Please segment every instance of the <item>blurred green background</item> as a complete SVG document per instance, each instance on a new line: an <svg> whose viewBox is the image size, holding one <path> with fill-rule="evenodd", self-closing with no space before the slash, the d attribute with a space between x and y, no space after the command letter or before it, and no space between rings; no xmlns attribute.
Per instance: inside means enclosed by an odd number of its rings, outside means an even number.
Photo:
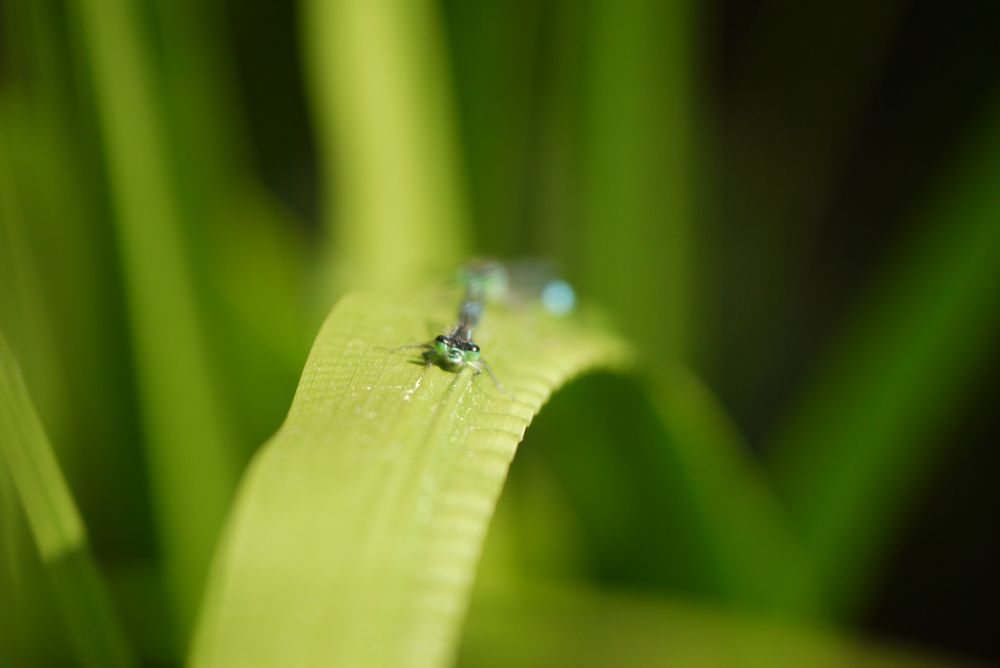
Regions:
<svg viewBox="0 0 1000 668"><path fill-rule="evenodd" d="M641 353L638 380L597 375L559 392L527 434L491 532L459 660L467 665L508 665L555 650L536 629L608 639L596 655L627 662L655 654L660 623L701 624L684 606L870 635L937 654L1000 662L990 604L997 599L997 372L1000 368L1000 113L996 3L851 2L489 2L94 0L0 0L0 321L88 529L91 546L131 645L147 666L181 662L208 558L242 466L282 421L317 326L340 294L355 288L402 290L440 283L468 255L553 257L587 300L604 306ZM9 478L0 466L0 664L62 665L74 651ZM632 621L606 625L598 614L565 628L566 609L597 610Z"/></svg>

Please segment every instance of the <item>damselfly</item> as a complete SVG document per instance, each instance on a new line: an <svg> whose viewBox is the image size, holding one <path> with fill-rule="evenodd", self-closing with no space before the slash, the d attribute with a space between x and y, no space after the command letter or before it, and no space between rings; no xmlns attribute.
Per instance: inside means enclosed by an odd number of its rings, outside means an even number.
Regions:
<svg viewBox="0 0 1000 668"><path fill-rule="evenodd" d="M464 289L459 309L457 325L449 331L439 335L430 343L405 346L396 349L422 349L426 365L436 364L446 370L457 371L468 366L478 373L486 372L500 391L508 395L483 356L481 348L473 339L473 331L479 324L489 301L500 301L517 306L536 298L540 300L545 310L554 315L564 315L575 307L575 294L569 284L557 277L549 264L539 260L522 260L511 262L483 259L467 262L458 272L458 282Z"/></svg>

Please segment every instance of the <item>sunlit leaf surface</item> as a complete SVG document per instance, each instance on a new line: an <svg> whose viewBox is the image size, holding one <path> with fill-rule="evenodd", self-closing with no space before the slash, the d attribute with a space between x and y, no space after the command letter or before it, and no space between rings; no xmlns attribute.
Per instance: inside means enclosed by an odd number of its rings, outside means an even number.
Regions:
<svg viewBox="0 0 1000 668"><path fill-rule="evenodd" d="M576 320L558 320L531 310L488 313L476 339L509 395L501 392L488 377L424 366L419 349L391 350L429 338L447 323L454 300L404 299L353 294L338 304L317 338L285 425L255 458L242 484L215 567L192 658L196 666L439 665L450 655L488 524L514 451L532 417L553 390L574 375L598 366L623 367L629 355L618 338Z"/></svg>

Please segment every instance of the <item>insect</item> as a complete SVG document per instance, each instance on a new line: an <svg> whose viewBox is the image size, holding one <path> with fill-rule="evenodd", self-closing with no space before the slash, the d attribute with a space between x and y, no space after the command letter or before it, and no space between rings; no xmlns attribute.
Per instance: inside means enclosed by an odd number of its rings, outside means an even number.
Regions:
<svg viewBox="0 0 1000 668"><path fill-rule="evenodd" d="M446 370L457 371L469 366L478 373L487 372L497 389L511 397L503 387L482 355L481 347L473 341L473 331L479 324L488 301L501 301L513 306L522 306L532 299L538 299L546 311L553 315L564 315L575 307L575 294L569 284L557 278L549 265L541 260L522 260L514 262L504 262L478 258L467 263L457 272L458 284L464 288L464 295L459 307L458 324L449 332L438 335L431 343L403 346L394 350L421 348L426 365L436 364Z"/></svg>
<svg viewBox="0 0 1000 668"><path fill-rule="evenodd" d="M480 346L473 341L473 330L479 323L485 308L484 293L478 285L468 285L459 309L458 324L448 333L438 335L431 343L406 346L397 349L423 349L426 365L437 364L446 370L458 371L465 367L473 368L477 374L486 372L499 390L505 394L509 394L503 387L482 355Z"/></svg>

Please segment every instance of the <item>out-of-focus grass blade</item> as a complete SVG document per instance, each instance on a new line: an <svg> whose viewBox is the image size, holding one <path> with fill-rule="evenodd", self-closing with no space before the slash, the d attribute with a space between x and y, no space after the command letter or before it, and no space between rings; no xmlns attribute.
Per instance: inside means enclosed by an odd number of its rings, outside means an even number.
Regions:
<svg viewBox="0 0 1000 668"><path fill-rule="evenodd" d="M708 598L755 609L773 609L776 565L785 570L802 557L785 512L772 495L772 485L717 401L694 374L681 365L660 365L644 384L603 374L579 381L558 394L528 434L529 453L518 464L522 466L536 459L550 471L583 529L579 532L587 547L576 548L582 561L603 580L625 586L644 586ZM559 568L546 569L542 539L528 533L536 507L516 504L506 510L515 513L520 538L526 542L527 561L541 563L543 572L561 575ZM512 486L515 501L521 488L516 474Z"/></svg>
<svg viewBox="0 0 1000 668"><path fill-rule="evenodd" d="M31 401L12 352L0 332L0 453L14 483L39 551L52 579L54 589L80 660L90 666L127 666L133 663L100 578L87 549L84 526Z"/></svg>
<svg viewBox="0 0 1000 668"><path fill-rule="evenodd" d="M322 318L313 306L310 287L314 269L302 225L263 188L253 186L248 183L247 187L232 191L224 211L219 211L200 234L202 269L211 308L207 310L206 321L213 335L213 351L227 364L225 376L227 398L239 408L240 454L247 456L280 425L295 389L303 360L308 353L312 337Z"/></svg>
<svg viewBox="0 0 1000 668"><path fill-rule="evenodd" d="M783 570L794 568L805 556L792 530L788 517L773 493L773 486L716 399L694 374L681 365L663 369L651 386L651 400L662 421L668 439L660 454L680 473L671 493L675 502L690 509L709 547L712 561L727 599L747 605L767 608L776 604L775 583Z"/></svg>
<svg viewBox="0 0 1000 668"><path fill-rule="evenodd" d="M539 111L556 105L556 87L550 79L559 70L546 62L549 41L554 41L544 30L555 5L521 0L498 3L441 2L446 19L455 75L455 96L459 106L466 171L478 247L493 256L530 255L543 250L533 245L552 221L527 205L536 201L540 189L547 185L538 168L547 162L543 142L550 139L537 125ZM562 16L550 23L562 25Z"/></svg>
<svg viewBox="0 0 1000 668"><path fill-rule="evenodd" d="M177 180L174 192L189 243L191 273L197 278L204 315L205 339L233 414L242 418L233 421L234 435L243 446L238 454L241 458L276 429L291 395L312 332L323 313L316 314L311 327L303 325L307 315L306 276L312 258L307 255L302 222L292 219L257 181L250 158L245 113L238 99L232 51L221 1L215 0L154 0L150 4L163 43L156 60L166 93L162 119L171 140L167 147Z"/></svg>
<svg viewBox="0 0 1000 668"><path fill-rule="evenodd" d="M765 0L754 7L744 38L734 40L739 58L732 58L732 82L726 84L726 99L715 134L721 146L715 161L713 215L723 226L702 256L725 288L706 301L714 339L723 341L725 355L714 355L715 372L738 390L744 406L767 408L760 387L789 372L800 361L788 355L789 345L797 341L802 314L815 301L815 285L798 277L813 275L810 265L818 258L816 232L824 228L822 219L833 206L863 113L882 72L907 3L896 0L878 2L846 1L833 12L816 4Z"/></svg>
<svg viewBox="0 0 1000 668"><path fill-rule="evenodd" d="M13 138L22 127L15 120L23 110L19 100L8 94L0 97L0 287L0 324L24 353L25 364L33 380L33 391L40 395L46 417L54 419L61 417L62 391L49 312L46 308L38 267L28 237L29 223L25 220L11 162Z"/></svg>
<svg viewBox="0 0 1000 668"><path fill-rule="evenodd" d="M676 666L695 668L706 666L770 667L775 666L809 666L815 668L840 668L857 665L870 668L952 666L967 665L957 660L929 657L912 649L896 648L823 628L788 624L666 600L527 580L518 589L477 586L459 652L459 664L471 668L501 667Z"/></svg>
<svg viewBox="0 0 1000 668"><path fill-rule="evenodd" d="M234 421L235 435L245 446L255 446L275 431L293 391L302 360L307 353L311 334L327 307L320 313L310 313L306 290L311 262L301 221L295 220L257 180L248 150L247 121L239 101L223 4L217 0L154 0L151 6L164 42L158 62L166 90L164 121L170 132L169 153L177 179L178 210L184 214L184 229L190 242L192 273L197 277L201 291L207 344L214 354L213 364L220 369L228 404L243 418ZM239 456L249 455L249 447L240 448ZM309 325L304 324L309 314L315 316Z"/></svg>
<svg viewBox="0 0 1000 668"><path fill-rule="evenodd" d="M643 347L646 355L659 359L672 359L691 344L691 290L694 164L693 81L693 29L696 3L685 1L672 2L598 0L589 4L584 117L584 149L581 194L581 229L578 234L580 282L586 293L615 308L620 321L629 323L630 332Z"/></svg>
<svg viewBox="0 0 1000 668"><path fill-rule="evenodd" d="M429 0L400 3L389 0L303 0L304 37L317 129L320 140L327 226L336 288L363 286L395 289L427 275L428 269L443 270L460 263L467 244L464 190L460 183L452 104L438 7Z"/></svg>
<svg viewBox="0 0 1000 668"><path fill-rule="evenodd" d="M2 156L20 212L10 223L21 228L10 248L0 242L0 255L27 241L31 247L18 253L25 256L11 265L0 258L0 271L22 268L30 251L37 269L37 289L10 320L0 315L13 347L17 349L27 383L66 476L77 490L77 501L95 519L115 513L116 522L96 522L94 540L108 550L137 544L147 537L146 501L134 470L140 463L134 445L136 426L128 376L124 314L119 287L119 268L114 260L113 228L106 214L104 186L97 149L96 121L86 90L72 79L82 68L78 42L68 39L69 28L61 2L16 0L3 8L11 14L0 22L5 61L11 65L5 75L0 126ZM20 281L0 278L0 284L8 288L0 301L27 288L23 272ZM134 512L121 514L115 500L132 494ZM117 464L112 474L99 463L114 459ZM29 310L47 313L44 326ZM54 394L44 389L53 380L59 391ZM42 372L40 358L51 373Z"/></svg>
<svg viewBox="0 0 1000 668"><path fill-rule="evenodd" d="M488 377L425 367L414 350L392 351L388 348L429 338L427 317L448 320L452 306L420 298L401 299L354 294L344 299L333 311L316 340L284 427L257 455L243 481L213 572L193 651L194 666L443 665L451 653L486 529L515 448L532 416L553 389L572 376L596 365L621 366L628 357L619 339L575 320L555 320L533 312L489 312L479 331L484 356L513 397L500 393Z"/></svg>
<svg viewBox="0 0 1000 668"><path fill-rule="evenodd" d="M192 211L204 214L205 209L230 194L230 185L247 177L245 119L238 103L230 48L222 4L217 0L154 0L150 3L163 43L159 61L166 91L164 121L172 127L171 157L179 166L177 172L182 186L185 203Z"/></svg>
<svg viewBox="0 0 1000 668"><path fill-rule="evenodd" d="M178 192L172 177L155 80L150 63L150 48L143 32L138 10L133 0L76 0L74 17L80 24L90 63L105 144L126 286L149 458L149 467L169 574L183 629L189 625L219 527L235 483L230 429L216 392L203 339L194 286L183 241Z"/></svg>
<svg viewBox="0 0 1000 668"><path fill-rule="evenodd" d="M72 660L73 654L65 642L55 642L56 635L61 641L63 636L52 631L62 631L61 621L52 610L50 588L37 555L37 549L32 542L21 505L6 465L0 459L0 598L4 603L0 608L0 665L8 666L65 664Z"/></svg>
<svg viewBox="0 0 1000 668"><path fill-rule="evenodd" d="M690 503L678 497L678 482L683 480L683 471L665 456L666 435L641 386L632 379L597 373L560 391L527 435L525 457L518 465L530 465L533 459L548 468L582 528L577 557L585 571L607 581L633 586L669 589L695 595L709 595L721 593L710 546L703 540L699 517ZM535 508L519 502L524 487L514 477L508 509L520 514L513 522L519 529L518 537L523 546L525 563L551 574L543 548L529 532L531 524L520 515L533 515ZM533 504L546 504L545 498L535 498ZM556 576L565 572L556 567Z"/></svg>
<svg viewBox="0 0 1000 668"><path fill-rule="evenodd" d="M136 447L138 424L134 398L118 262L114 259L113 227L107 211L93 108L82 100L87 95L70 80L73 73L82 66L76 45L66 38L65 15L53 2L10 2L14 14L0 42L9 47L21 40L31 49L7 62L14 64L0 106L0 156L2 180L0 199L15 201L13 214L0 203L10 244L0 241L0 256L16 253L16 260L0 259L0 323L17 352L31 395L77 501L92 520L92 541L104 554L134 554L150 541L149 503L144 476L136 473L144 464ZM124 513L119 501L124 496L132 499ZM8 312L9 299L17 297L21 302ZM35 278L25 274L30 265L35 266Z"/></svg>
<svg viewBox="0 0 1000 668"><path fill-rule="evenodd" d="M793 579L790 601L798 607L823 609L851 604L861 590L884 543L892 537L909 491L925 474L933 459L931 431L950 414L997 332L1000 314L1000 191L995 184L1000 167L1000 116L995 114L961 164L948 175L947 186L920 216L923 226L868 303L779 438L773 457L776 472L800 521L815 561L813 570Z"/></svg>

